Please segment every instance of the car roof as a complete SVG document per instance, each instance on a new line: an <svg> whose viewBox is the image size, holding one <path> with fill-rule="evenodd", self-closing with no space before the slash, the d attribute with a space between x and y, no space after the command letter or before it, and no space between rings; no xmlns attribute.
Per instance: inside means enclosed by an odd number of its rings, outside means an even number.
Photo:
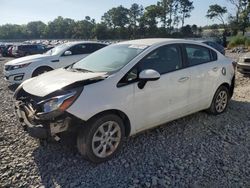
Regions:
<svg viewBox="0 0 250 188"><path fill-rule="evenodd" d="M160 44L165 43L175 43L173 42L182 43L188 43L192 44L205 45L199 41L193 40L181 39L165 38L150 38L148 39L141 39L126 41L118 43L116 44L125 44L138 45L151 46Z"/></svg>
<svg viewBox="0 0 250 188"><path fill-rule="evenodd" d="M94 41L74 41L70 42L67 42L63 44L70 46L78 44L84 44L88 43L93 44L104 44L105 46L105 44L100 42Z"/></svg>
<svg viewBox="0 0 250 188"><path fill-rule="evenodd" d="M184 41L183 39L179 39L165 38L149 38L147 39L141 39L126 41L118 43L121 44L142 45L150 46L158 44L164 42L169 42Z"/></svg>

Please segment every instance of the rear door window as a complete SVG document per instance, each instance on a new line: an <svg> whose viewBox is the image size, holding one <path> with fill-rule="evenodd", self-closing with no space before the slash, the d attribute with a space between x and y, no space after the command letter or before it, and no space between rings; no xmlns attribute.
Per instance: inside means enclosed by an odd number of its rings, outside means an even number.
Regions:
<svg viewBox="0 0 250 188"><path fill-rule="evenodd" d="M209 62L213 61L215 57L211 57L211 50L205 47L197 45L187 44L185 45L185 49L187 56L188 64L189 66L193 66Z"/></svg>

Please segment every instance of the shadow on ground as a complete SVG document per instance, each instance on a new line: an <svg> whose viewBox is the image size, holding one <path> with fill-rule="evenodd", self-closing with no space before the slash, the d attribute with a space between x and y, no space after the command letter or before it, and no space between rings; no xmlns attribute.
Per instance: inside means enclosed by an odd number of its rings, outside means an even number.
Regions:
<svg viewBox="0 0 250 188"><path fill-rule="evenodd" d="M10 90L13 92L16 90L19 85L20 84L11 84L13 85L9 85L8 88Z"/></svg>

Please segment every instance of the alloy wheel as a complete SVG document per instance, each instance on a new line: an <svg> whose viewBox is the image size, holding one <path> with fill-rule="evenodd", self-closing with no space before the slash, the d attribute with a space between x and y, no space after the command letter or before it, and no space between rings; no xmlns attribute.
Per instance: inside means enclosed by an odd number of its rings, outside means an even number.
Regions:
<svg viewBox="0 0 250 188"><path fill-rule="evenodd" d="M220 113L224 111L227 105L228 97L227 92L223 90L221 91L220 91L216 98L215 105L216 111Z"/></svg>
<svg viewBox="0 0 250 188"><path fill-rule="evenodd" d="M92 148L93 152L97 157L104 158L110 155L116 150L118 146L121 141L121 129L118 123L114 121L108 121L99 126L94 135L92 139Z"/></svg>

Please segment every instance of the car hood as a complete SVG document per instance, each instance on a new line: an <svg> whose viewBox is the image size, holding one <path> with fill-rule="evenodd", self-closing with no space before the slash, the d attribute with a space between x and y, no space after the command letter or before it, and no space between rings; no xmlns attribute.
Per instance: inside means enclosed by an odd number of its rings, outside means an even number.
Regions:
<svg viewBox="0 0 250 188"><path fill-rule="evenodd" d="M250 52L246 53L239 58L247 59L245 58L250 58Z"/></svg>
<svg viewBox="0 0 250 188"><path fill-rule="evenodd" d="M6 65L20 65L22 64L34 62L47 59L53 58L53 56L44 54L39 54L35 55L32 55L28 56L15 59L10 61L5 64Z"/></svg>
<svg viewBox="0 0 250 188"><path fill-rule="evenodd" d="M92 79L104 78L107 74L104 72L95 73L91 72L74 72L61 68L63 69L59 69L49 72L45 73L37 77L28 80L23 83L22 86L24 90L32 95L43 97L51 93L70 85L77 82Z"/></svg>

